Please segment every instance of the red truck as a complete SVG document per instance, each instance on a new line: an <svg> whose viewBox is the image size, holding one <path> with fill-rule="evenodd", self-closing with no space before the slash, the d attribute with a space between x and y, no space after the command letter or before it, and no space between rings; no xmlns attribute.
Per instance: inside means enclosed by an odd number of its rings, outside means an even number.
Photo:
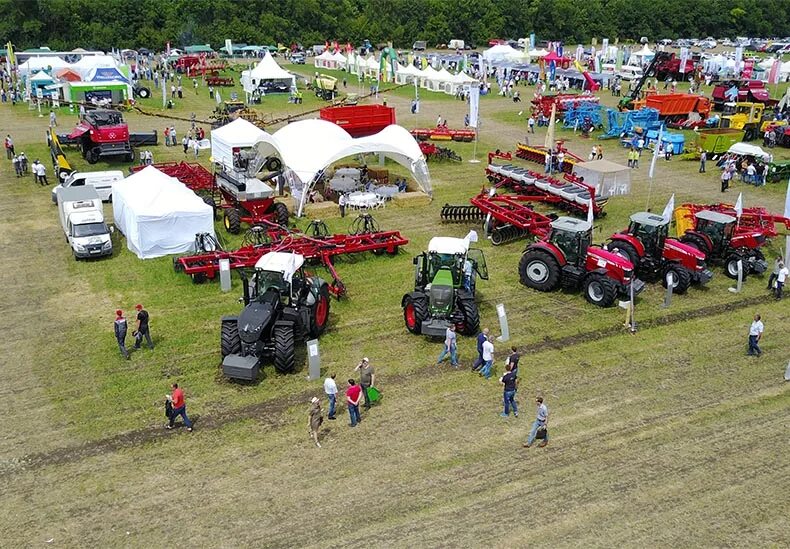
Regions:
<svg viewBox="0 0 790 549"><path fill-rule="evenodd" d="M714 110L719 111L723 110L724 103L729 102L757 102L765 104L767 106L774 106L778 101L771 98L769 92L765 87L764 81L756 80L728 80L715 85L712 95ZM737 88L737 98L728 97L727 92L734 87Z"/></svg>
<svg viewBox="0 0 790 549"><path fill-rule="evenodd" d="M709 99L705 97L693 94L676 93L674 94L658 94L648 95L645 99L646 107L658 109L660 117L669 120L676 120L687 119L689 114L693 112L698 113L704 120L711 111L711 103Z"/></svg>
<svg viewBox="0 0 790 549"><path fill-rule="evenodd" d="M375 134L392 124L396 124L395 108L383 105L357 105L353 106L340 106L321 108L319 118L332 122L341 127L354 137L361 137Z"/></svg>
<svg viewBox="0 0 790 549"><path fill-rule="evenodd" d="M691 58L687 59L685 65L685 72L680 73L681 63L681 58L672 52L668 58L663 58L657 62L655 69L656 78L663 81L668 77L678 80L692 80L696 66L696 61Z"/></svg>
<svg viewBox="0 0 790 549"><path fill-rule="evenodd" d="M127 161L133 161L134 153L130 141L130 136L128 126L119 111L107 109L88 110L82 120L67 137L71 142L78 144L83 156L90 164L95 164L101 157L120 156Z"/></svg>

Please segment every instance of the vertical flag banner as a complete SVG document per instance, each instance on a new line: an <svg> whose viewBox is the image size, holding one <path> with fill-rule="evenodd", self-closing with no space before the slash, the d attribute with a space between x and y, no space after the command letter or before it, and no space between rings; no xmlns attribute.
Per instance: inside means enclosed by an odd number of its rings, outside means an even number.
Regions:
<svg viewBox="0 0 790 549"><path fill-rule="evenodd" d="M616 57L615 69L619 71L621 69L623 62L624 53L622 49L618 49Z"/></svg>
<svg viewBox="0 0 790 549"><path fill-rule="evenodd" d="M576 49L575 58L575 60L581 62L583 58L584 52L583 46L582 45L578 45Z"/></svg>
<svg viewBox="0 0 790 549"><path fill-rule="evenodd" d="M536 40L536 36L534 32L531 32L529 36L529 46L531 50L535 49Z"/></svg>
<svg viewBox="0 0 790 549"><path fill-rule="evenodd" d="M469 96L469 126L473 128L478 128L479 106L479 86L471 86Z"/></svg>
<svg viewBox="0 0 790 549"><path fill-rule="evenodd" d="M662 216L667 221L671 220L673 212L675 208L675 194L673 193L670 198L665 207L663 211Z"/></svg>
<svg viewBox="0 0 790 549"><path fill-rule="evenodd" d="M743 200L742 191L739 195L734 208L738 219L739 221L743 213Z"/></svg>
<svg viewBox="0 0 790 549"><path fill-rule="evenodd" d="M544 146L548 151L553 149L555 145L555 137L556 115L556 104L552 104L552 108L550 117L549 124L545 138Z"/></svg>
<svg viewBox="0 0 790 549"><path fill-rule="evenodd" d="M652 157L648 175L651 180L654 176L654 172L656 163L659 153L660 146L662 142L663 134L663 125L659 130Z"/></svg>
<svg viewBox="0 0 790 549"><path fill-rule="evenodd" d="M779 80L780 70L780 65L781 63L779 58L776 58L769 72L768 79L769 84L778 84Z"/></svg>
<svg viewBox="0 0 790 549"><path fill-rule="evenodd" d="M590 198L588 203L587 222L591 225L593 224L594 220L594 206L592 198Z"/></svg>
<svg viewBox="0 0 790 549"><path fill-rule="evenodd" d="M686 47L682 47L680 54L680 66L679 71L684 74L686 71L686 67L689 56L689 49Z"/></svg>
<svg viewBox="0 0 790 549"><path fill-rule="evenodd" d="M601 54L605 59L608 55L609 39L607 38L603 38L601 44Z"/></svg>
<svg viewBox="0 0 790 549"><path fill-rule="evenodd" d="M736 74L740 69L743 56L743 48L742 46L738 46L735 50L735 59L734 57L735 64L735 68Z"/></svg>

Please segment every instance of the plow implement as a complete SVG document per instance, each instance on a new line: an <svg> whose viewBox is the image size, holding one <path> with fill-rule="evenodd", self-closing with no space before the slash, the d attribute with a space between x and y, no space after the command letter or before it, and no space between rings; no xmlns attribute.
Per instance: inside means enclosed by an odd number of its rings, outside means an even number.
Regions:
<svg viewBox="0 0 790 549"><path fill-rule="evenodd" d="M316 221L311 223L312 235L288 230L270 222L261 227L253 227L245 237L244 245L236 251L211 250L189 256L178 257L174 261L174 270L191 276L194 283L201 283L215 278L219 272L219 261L227 258L231 269L253 268L260 258L270 252L287 252L302 255L306 260L315 264L322 264L331 273L333 280L329 287L329 291L338 298L346 294L346 288L334 267L334 259L339 255L372 252L377 255L383 254L396 255L400 247L409 243L398 231L379 231L369 214L366 223L359 224L355 223L355 228L361 228L356 234L342 234L328 235L324 224Z"/></svg>

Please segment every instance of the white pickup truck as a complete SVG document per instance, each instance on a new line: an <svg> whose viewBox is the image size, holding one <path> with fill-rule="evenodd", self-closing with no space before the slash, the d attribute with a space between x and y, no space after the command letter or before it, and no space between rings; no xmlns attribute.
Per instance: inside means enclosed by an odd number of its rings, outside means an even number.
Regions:
<svg viewBox="0 0 790 549"><path fill-rule="evenodd" d="M61 224L67 241L72 248L75 259L91 258L112 255L113 250L111 236L111 232L104 220L102 202L95 188L91 186L80 186L71 188L60 188L57 193L57 201Z"/></svg>

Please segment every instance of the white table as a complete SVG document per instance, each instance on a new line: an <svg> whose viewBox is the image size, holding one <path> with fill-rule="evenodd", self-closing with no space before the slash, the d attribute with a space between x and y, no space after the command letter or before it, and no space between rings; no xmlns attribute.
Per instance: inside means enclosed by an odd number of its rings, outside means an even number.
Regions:
<svg viewBox="0 0 790 549"><path fill-rule="evenodd" d="M348 207L361 209L370 208L377 208L383 206L384 201L382 197L373 192L356 191L351 193L346 196L346 204Z"/></svg>
<svg viewBox="0 0 790 549"><path fill-rule="evenodd" d="M373 188L373 192L374 192L383 198L387 200L398 194L399 190L397 185L384 185Z"/></svg>
<svg viewBox="0 0 790 549"><path fill-rule="evenodd" d="M329 181L328 185L331 190L337 193L346 193L357 190L359 188L360 184L358 180L347 177L335 177Z"/></svg>

